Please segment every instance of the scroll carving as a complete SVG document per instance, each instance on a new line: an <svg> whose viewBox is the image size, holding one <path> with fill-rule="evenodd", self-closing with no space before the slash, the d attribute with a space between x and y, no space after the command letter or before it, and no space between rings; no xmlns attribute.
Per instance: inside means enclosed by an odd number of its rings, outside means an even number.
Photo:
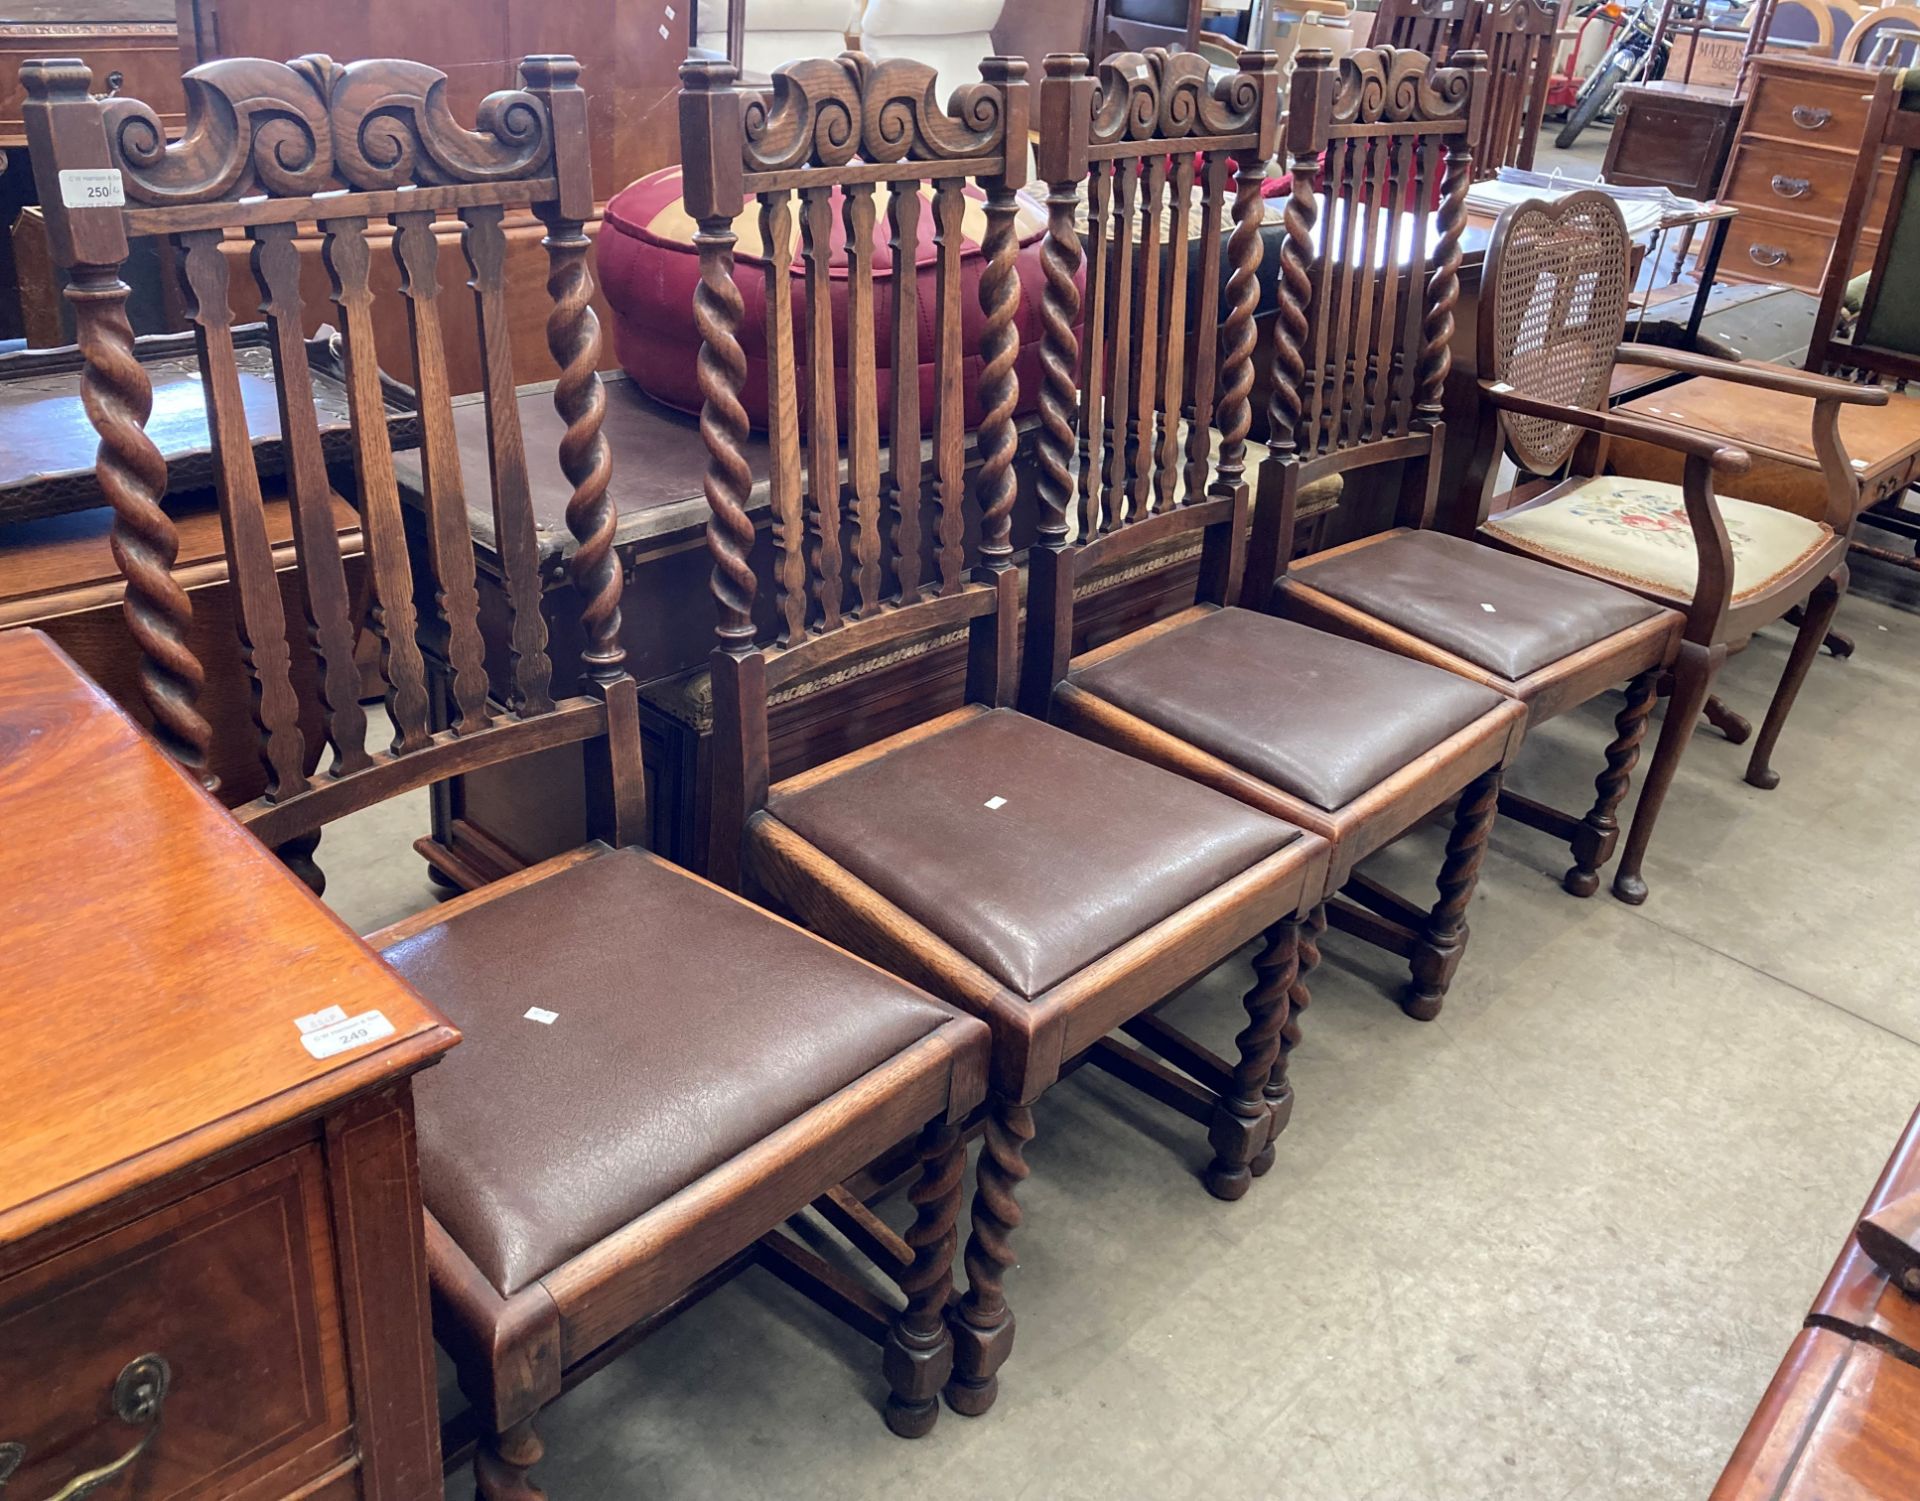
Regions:
<svg viewBox="0 0 1920 1501"><path fill-rule="evenodd" d="M851 51L835 59L805 59L784 65L774 72L770 89L744 93L742 107L745 167L757 172L843 166L858 157L874 163L950 160L994 154L1005 136L1001 91L984 82L955 89L946 109L938 105L935 69L905 57L878 61Z"/></svg>
<svg viewBox="0 0 1920 1501"><path fill-rule="evenodd" d="M1394 123L1412 120L1439 121L1466 116L1471 96L1471 76L1465 68L1435 67L1426 54L1406 49L1385 47L1359 49L1341 58L1330 118L1335 125Z"/></svg>
<svg viewBox="0 0 1920 1501"><path fill-rule="evenodd" d="M1178 140L1193 136L1230 136L1258 129L1262 89L1257 72L1243 70L1225 74L1214 84L1210 66L1201 54L1154 48L1141 52L1112 53L1101 62L1093 98L1090 142L1106 146L1125 140Z"/></svg>
<svg viewBox="0 0 1920 1501"><path fill-rule="evenodd" d="M188 122L180 139L169 144L155 111L139 100L114 97L101 105L109 141L131 202L152 206L205 203L261 194L284 197L342 190L373 191L530 177L544 169L552 156L551 129L544 106L524 90L497 91L481 102L473 131L455 121L446 103L446 75L424 64L383 59L342 65L318 54L286 64L259 59L223 59L203 64L184 75Z"/></svg>

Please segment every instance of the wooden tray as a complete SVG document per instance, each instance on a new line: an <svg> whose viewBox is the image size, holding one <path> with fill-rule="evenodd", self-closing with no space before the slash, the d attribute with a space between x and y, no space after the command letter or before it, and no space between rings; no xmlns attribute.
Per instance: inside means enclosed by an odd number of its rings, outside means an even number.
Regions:
<svg viewBox="0 0 1920 1501"><path fill-rule="evenodd" d="M81 404L80 385L84 362L76 346L0 355L0 524L59 515L104 504L93 471L98 438ZM204 489L216 480L193 333L141 337L135 347L153 382L154 405L147 430L168 462L168 495ZM234 330L245 410L260 475L268 481L286 470L267 328L255 323ZM328 466L352 464L347 398L336 334L324 325L307 344L323 451ZM386 380L385 392L390 440L396 451L418 447L419 421L411 389Z"/></svg>

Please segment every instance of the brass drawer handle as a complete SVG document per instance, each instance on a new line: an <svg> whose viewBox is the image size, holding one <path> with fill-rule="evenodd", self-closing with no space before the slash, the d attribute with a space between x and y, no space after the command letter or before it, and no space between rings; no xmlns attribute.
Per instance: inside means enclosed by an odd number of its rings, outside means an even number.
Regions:
<svg viewBox="0 0 1920 1501"><path fill-rule="evenodd" d="M1794 123L1802 128L1810 131L1824 128L1832 118L1831 112L1828 108L1801 105L1793 107L1791 117Z"/></svg>
<svg viewBox="0 0 1920 1501"><path fill-rule="evenodd" d="M159 1355L148 1354L131 1361L118 1375L111 1393L112 1410L123 1423L146 1425L146 1431L135 1445L114 1462L76 1476L48 1501L82 1501L127 1471L141 1455L159 1431L161 1410L171 1379L168 1363ZM26 1449L18 1442L0 1443L0 1488L24 1460Z"/></svg>
<svg viewBox="0 0 1920 1501"><path fill-rule="evenodd" d="M1791 177L1784 174L1775 174L1771 179L1771 187L1776 194L1784 198L1795 199L1807 196L1812 185L1808 179Z"/></svg>
<svg viewBox="0 0 1920 1501"><path fill-rule="evenodd" d="M1770 268L1777 267L1788 261L1790 257L1786 250L1776 247L1755 244L1748 247L1749 258L1759 265Z"/></svg>

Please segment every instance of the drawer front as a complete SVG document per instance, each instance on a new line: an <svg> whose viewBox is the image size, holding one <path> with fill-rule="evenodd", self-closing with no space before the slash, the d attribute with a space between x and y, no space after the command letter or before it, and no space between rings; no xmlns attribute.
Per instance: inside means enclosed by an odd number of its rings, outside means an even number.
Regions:
<svg viewBox="0 0 1920 1501"><path fill-rule="evenodd" d="M0 1281L0 1442L22 1446L7 1495L50 1497L81 1473L113 1463L146 1438L146 1445L107 1493L127 1501L279 1496L299 1489L352 1459L344 1349L321 1151L307 1145ZM165 1361L166 1382L153 1422L131 1417L115 1392L123 1372L147 1355Z"/></svg>
<svg viewBox="0 0 1920 1501"><path fill-rule="evenodd" d="M1836 162L1830 154L1768 140L1743 138L1737 147L1722 197L1744 209L1760 209L1763 213L1788 214L1817 220L1831 231L1836 230L1852 184L1852 168Z"/></svg>
<svg viewBox="0 0 1920 1501"><path fill-rule="evenodd" d="M20 110L25 96L18 74L24 60L48 57L79 57L92 68L94 92L105 93L117 84L117 92L150 104L164 125L176 133L184 124L185 106L177 26L169 22L141 23L54 22L0 24L0 146L25 146L25 132Z"/></svg>
<svg viewBox="0 0 1920 1501"><path fill-rule="evenodd" d="M1755 85L1742 126L1742 132L1809 146L1830 148L1845 154L1847 171L1863 137L1869 105L1869 89L1863 85L1816 80L1797 75L1779 75L1763 72Z"/></svg>
<svg viewBox="0 0 1920 1501"><path fill-rule="evenodd" d="M1835 240L1832 228L1822 230L1744 214L1731 222L1718 273L1723 280L1770 283L1817 294Z"/></svg>

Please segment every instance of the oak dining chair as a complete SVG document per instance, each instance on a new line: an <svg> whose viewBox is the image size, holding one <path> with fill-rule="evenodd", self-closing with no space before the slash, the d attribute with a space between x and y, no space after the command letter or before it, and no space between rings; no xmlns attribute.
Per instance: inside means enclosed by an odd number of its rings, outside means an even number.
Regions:
<svg viewBox="0 0 1920 1501"><path fill-rule="evenodd" d="M1733 439L1606 408L1615 359L1684 370L1697 360L1761 391L1799 391L1811 399L1815 443L1836 486L1850 485L1836 421L1840 404L1885 402L1885 392L1776 367L1716 361L1619 341L1624 333L1629 242L1618 208L1605 194L1585 192L1517 206L1504 214L1489 246L1480 311L1481 397L1499 416L1486 426L1446 526L1445 554L1486 567L1470 549L1479 542L1499 550L1503 564L1525 560L1558 568L1545 597L1581 602L1579 619L1600 652L1624 647L1629 632L1668 630L1652 615L1635 624L1583 586L1595 580L1684 619L1668 673L1641 672L1632 680L1589 827L1625 787L1609 788L1610 776L1625 773L1655 693L1670 678L1671 701L1613 882L1614 895L1633 904L1648 896L1642 864L1662 806L1719 667L1756 630L1804 605L1804 619L1749 763L1748 780L1771 786L1771 752L1844 587L1849 500L1835 490L1833 517L1818 521L1716 493L1715 478L1742 474L1750 460ZM1477 641L1456 619L1438 624L1382 603L1396 585L1358 551L1300 571L1301 585L1479 665L1499 650ZM1683 457L1679 485L1606 473L1607 445L1616 439L1664 448ZM1501 456L1511 457L1520 475L1516 489L1500 488ZM1471 573L1446 581L1471 600ZM1592 870L1575 835L1576 873ZM1629 651L1612 668L1615 679L1637 659ZM1600 628L1617 619L1611 647Z"/></svg>
<svg viewBox="0 0 1920 1501"><path fill-rule="evenodd" d="M1317 896L1303 972L1316 957L1321 902L1346 885L1360 897L1351 925L1411 961L1403 1008L1422 1020L1437 1015L1465 947L1466 919L1505 761L1517 744L1524 715L1498 694L1452 674L1237 604L1250 515L1246 468L1263 181L1277 140L1277 77L1270 54L1250 54L1216 88L1201 58L1158 50L1110 55L1092 78L1079 58L1053 56L1041 89L1040 165L1049 189L1039 539L1032 550L1022 704L1029 711L1318 833L1333 846L1327 884ZM1073 658L1075 585L1100 569L1178 567L1181 541L1201 557L1193 606ZM1425 910L1352 871L1358 861L1458 799L1434 905ZM1190 308L1187 229L1198 193L1200 265L1218 264L1232 176L1227 286L1201 276ZM1344 75L1363 87L1380 55L1363 49L1342 63ZM1475 77L1465 71L1435 81L1461 112ZM1275 1070L1276 1130L1288 1101L1284 1067ZM1083 191L1092 207L1084 250L1074 211ZM1303 992L1292 1008L1283 1055L1297 1041ZM1313 100L1320 52L1298 74ZM1189 320L1198 331L1191 373L1185 367Z"/></svg>
<svg viewBox="0 0 1920 1501"><path fill-rule="evenodd" d="M1264 519L1274 524L1276 577L1249 575L1248 594L1284 616L1452 670L1526 706L1530 724L1538 724L1625 684L1626 695L1589 810L1580 817L1509 790L1500 795L1501 812L1569 843L1573 861L1562 882L1573 895L1592 896L1619 840L1618 810L1627 795L1660 679L1678 652L1684 616L1602 579L1591 580L1454 535L1438 523L1455 512L1429 483L1405 487L1394 527L1291 562L1283 549L1288 470L1313 468L1299 457L1314 440L1300 383L1326 371L1328 335L1310 309L1316 297L1334 297L1340 272L1327 270L1313 239L1321 202L1310 159L1285 208L1289 243L1299 247L1283 285L1275 371L1295 373L1274 385L1274 430L1295 435L1273 446L1278 506ZM1550 333L1544 324L1531 330L1539 345L1529 372L1548 359L1555 371L1579 366L1593 340L1618 338L1604 317L1610 288L1626 288L1627 262L1603 266L1602 254L1629 247L1609 239L1587 264L1595 279L1591 291ZM1385 423L1377 451L1390 452L1402 431L1423 434L1436 448L1444 439L1440 399L1450 361L1451 301L1458 279L1427 310L1425 392L1410 410ZM1490 302L1483 300L1479 329L1483 344L1500 334ZM1369 456L1364 443L1323 456L1321 465ZM1496 305L1509 318L1529 311L1524 292ZM1317 151L1317 135L1304 129L1299 140L1309 157Z"/></svg>
<svg viewBox="0 0 1920 1501"><path fill-rule="evenodd" d="M1216 1195L1236 1198L1270 1161L1267 1092L1297 967L1297 919L1324 879L1325 842L1283 821L1015 710L1020 578L1013 562L1016 200L1027 170L1030 111L1024 60L995 57L941 109L925 64L850 55L789 63L769 91L740 91L727 64L688 62L680 97L687 203L697 222L703 277L696 295L718 641L714 655L713 865L822 933L988 1021L995 1045L966 1260L969 1287L951 1317L958 1347L948 1404L971 1415L990 1407L1014 1331L1005 1291L1036 1099L1075 1062L1090 1061L1205 1122L1213 1155L1205 1180ZM768 770L768 696L805 674L868 671L917 637L957 630L969 642L965 706L774 783ZM1164 1065L1108 1035L1262 936L1238 1057L1222 1080ZM761 542L750 519L740 275L764 276L771 393L771 600L761 601L753 559ZM961 219L970 198L985 208L980 463L970 494L963 468ZM836 222L844 226L849 373L845 468L835 438L830 249ZM883 212L892 263L916 260L931 230L935 291L929 308L902 277L884 303L874 296L874 250ZM891 441L883 454L876 421L877 342L891 348ZM928 328L943 377L925 413L914 373ZM783 288L792 283L798 214L804 341ZM805 444L796 411L802 372L811 371ZM735 264L735 244L746 235L758 273Z"/></svg>
<svg viewBox="0 0 1920 1501"><path fill-rule="evenodd" d="M134 353L121 271L131 235L169 236L180 261L217 469L217 489L268 789L235 816L315 885L318 831L335 819L451 777L563 744L585 752L592 842L369 936L393 968L459 1023L466 1041L417 1085L418 1163L427 1221L387 1274L429 1279L435 1329L482 1427L475 1464L480 1496L505 1501L539 1495L527 1473L542 1455L535 1415L639 1332L746 1264L766 1264L884 1346L888 1425L909 1436L930 1428L953 1356L945 1322L965 1155L957 1128L984 1095L989 1035L981 1023L644 851L645 797L634 681L627 674L585 220L592 208L585 97L572 57L526 57L515 87L487 96L470 129L448 111L445 75L418 62L222 59L187 73L188 118L178 141L139 100L90 96L88 67L77 60L30 61L23 70L31 147L85 357L84 381L153 731L187 768L204 773L209 730L195 707L200 668L186 647L192 607L173 576L165 462L145 430L151 390ZM504 324L502 216L527 207L545 223L560 445L586 649L576 662L555 661L542 617L528 474ZM307 366L296 235L317 225L344 348L358 505L366 535L390 741L371 750ZM284 617L236 375L225 236L243 237L271 342L306 619ZM405 319L417 373L425 499L415 546L395 483L373 337L377 318ZM460 295L474 298L483 345L489 473L462 475L449 404L442 319ZM512 607L507 649L490 659L481 642L468 495L493 508ZM912 1227L893 1234L839 1185L903 1139L916 1143ZM816 1200L901 1290L890 1302L829 1265L781 1225ZM308 764L287 660L289 631L304 631L315 649L330 764ZM397 260L404 311L372 293L376 245ZM435 224L447 225L465 264L446 265Z"/></svg>

